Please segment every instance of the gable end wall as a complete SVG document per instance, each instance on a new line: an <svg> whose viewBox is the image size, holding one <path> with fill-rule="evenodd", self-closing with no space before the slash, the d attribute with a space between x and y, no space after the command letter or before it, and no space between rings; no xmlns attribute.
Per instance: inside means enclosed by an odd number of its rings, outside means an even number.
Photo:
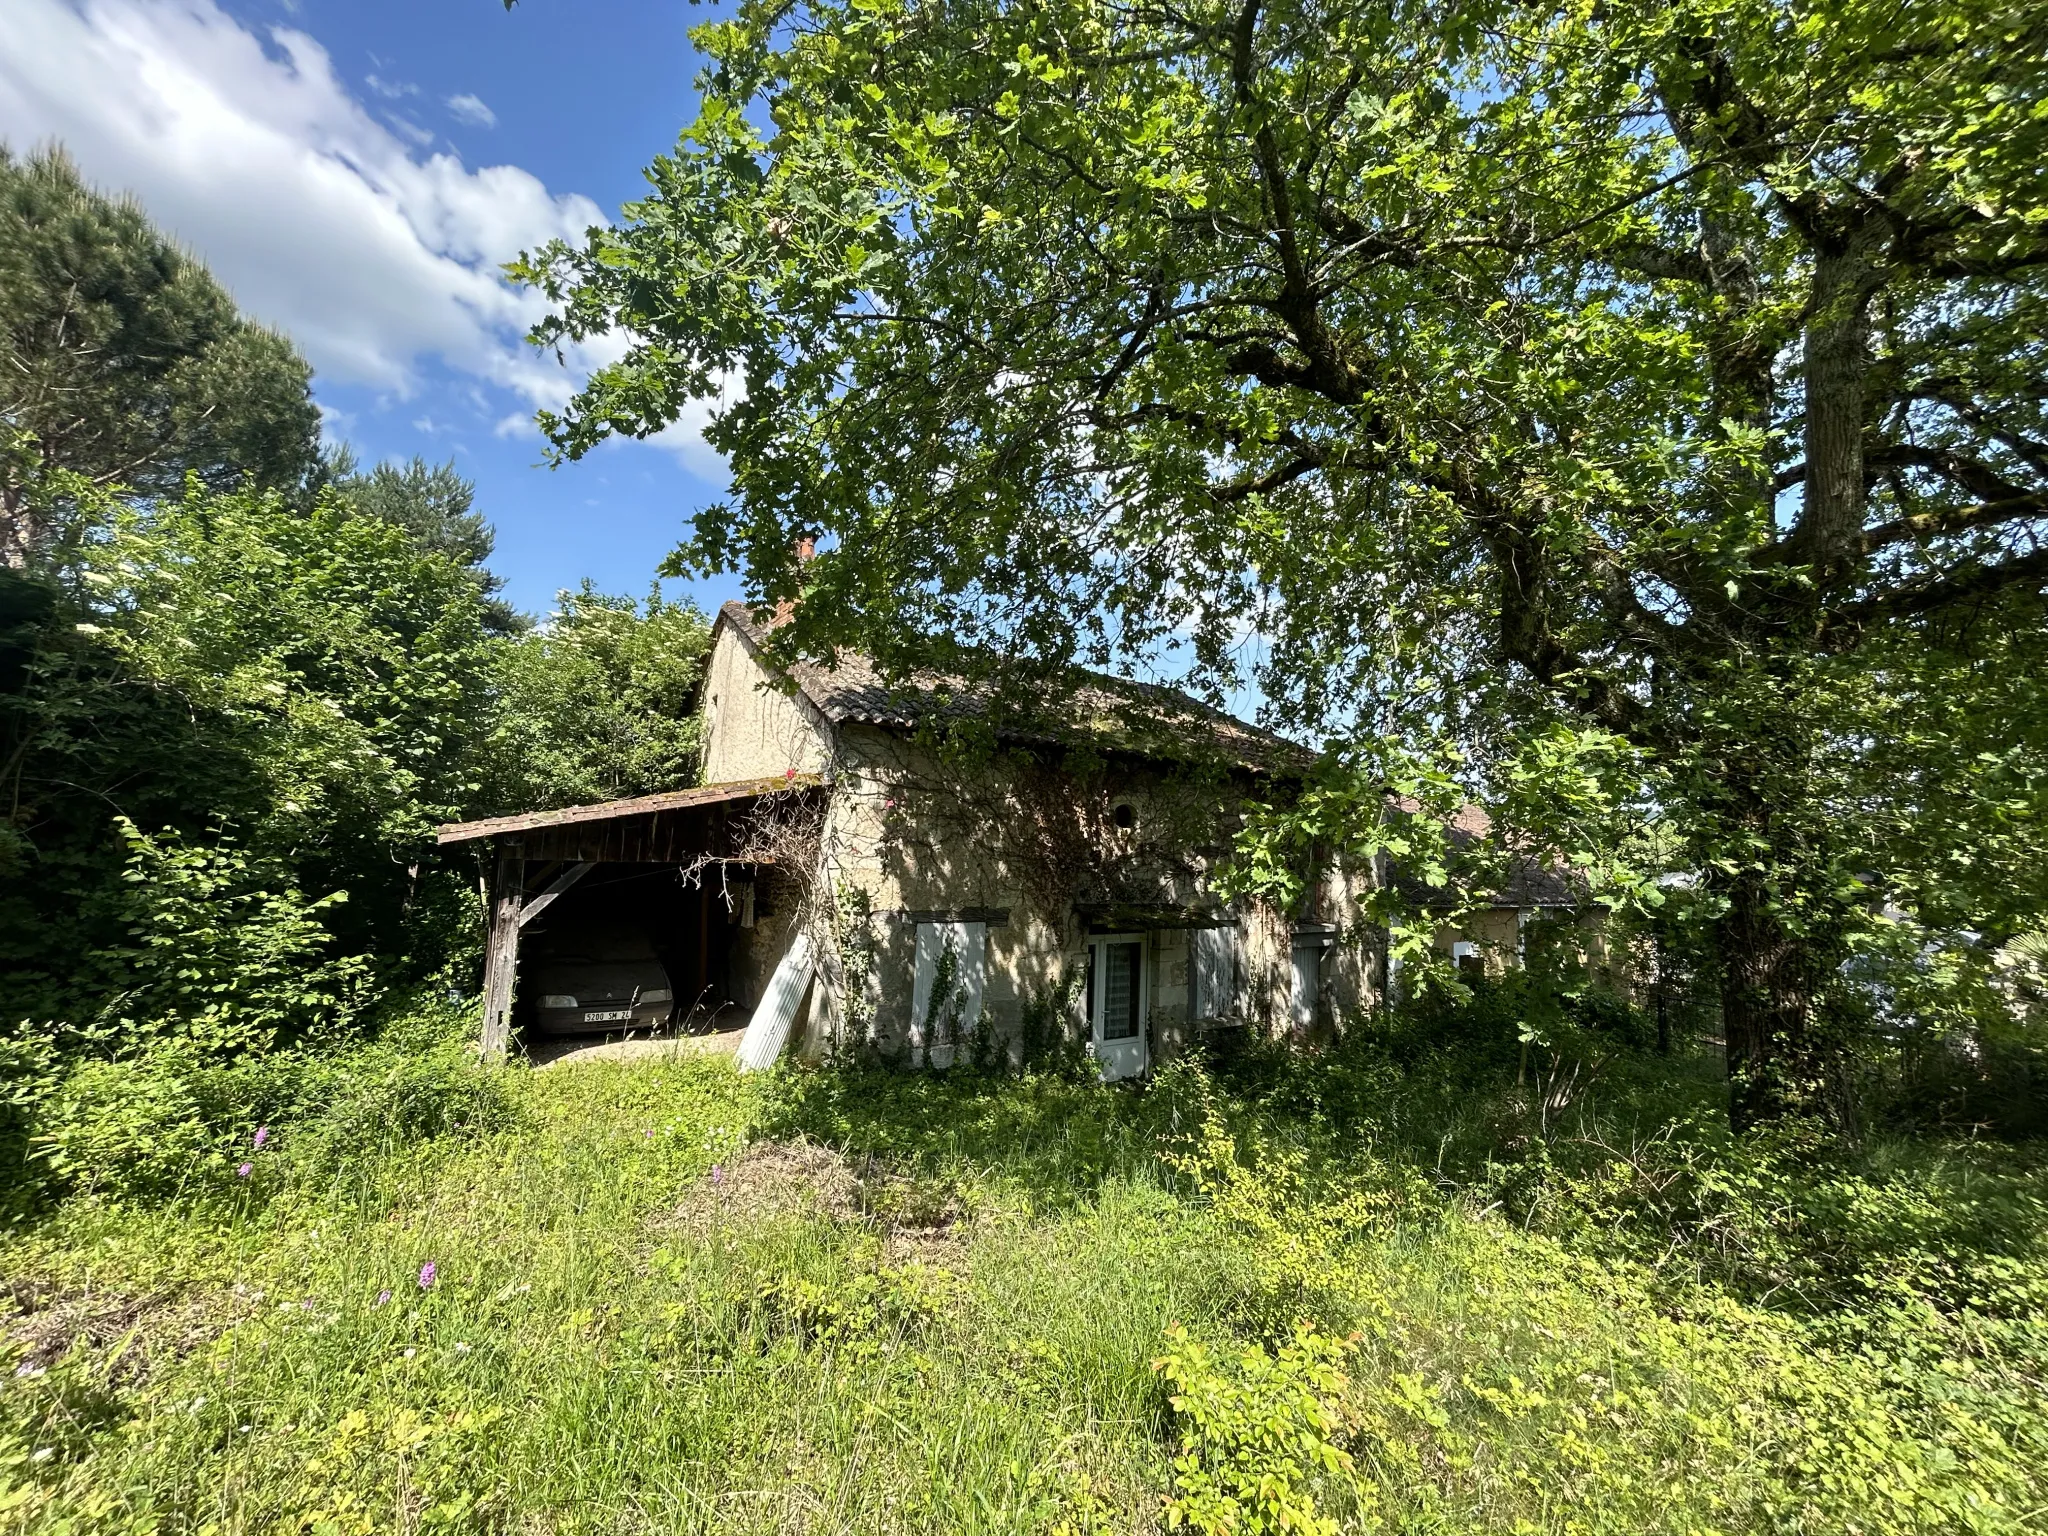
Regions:
<svg viewBox="0 0 2048 1536"><path fill-rule="evenodd" d="M801 773L826 773L832 757L832 730L809 702L778 687L736 627L719 624L703 691L703 783L714 784L777 776L792 770Z"/></svg>

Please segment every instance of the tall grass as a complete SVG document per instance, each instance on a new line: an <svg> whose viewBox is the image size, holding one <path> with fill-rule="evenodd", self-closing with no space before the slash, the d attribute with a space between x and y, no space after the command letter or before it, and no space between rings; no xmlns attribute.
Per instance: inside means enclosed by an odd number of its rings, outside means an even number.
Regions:
<svg viewBox="0 0 2048 1536"><path fill-rule="evenodd" d="M1565 1095L1563 1068L1481 1048L1445 1056L1382 1035L1313 1061L1266 1053L1165 1072L1147 1089L832 1068L741 1079L722 1062L684 1059L505 1073L502 1112L337 1146L332 1116L274 1136L251 1175L161 1198L80 1193L0 1245L14 1357L0 1401L0 1531L1145 1531L1201 1508L1186 1493L1257 1450L1259 1414L1295 1433L1279 1351L1303 1324L1344 1359L1328 1464L1304 1476L1301 1507L1342 1527L1454 1531L2027 1531L2048 1507L2048 1429L2042 1414L2043 1177L2026 1153L1923 1143L1864 1149L1731 1143L1711 1123L1706 1073L1590 1043ZM1205 1428L1153 1364L1170 1349L1200 1355L1202 1401L1247 1421Z"/></svg>

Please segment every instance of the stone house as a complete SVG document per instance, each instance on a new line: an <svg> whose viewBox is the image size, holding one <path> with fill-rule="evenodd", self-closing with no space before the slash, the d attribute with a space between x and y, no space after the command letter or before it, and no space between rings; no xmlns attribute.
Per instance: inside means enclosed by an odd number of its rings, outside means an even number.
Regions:
<svg viewBox="0 0 2048 1536"><path fill-rule="evenodd" d="M805 880L776 868L776 918L749 947L747 993L764 996L800 925L809 927L812 981L792 1029L806 1051L853 1038L942 1066L979 1031L1008 1051L1060 1021L1082 1028L1107 1077L1133 1076L1182 1047L1195 1031L1225 1025L1309 1031L1376 1004L1383 981L1382 947L1358 910L1374 871L1326 870L1299 914L1219 899L1209 882L1249 795L1305 765L1304 750L1174 690L1084 672L1067 678L1049 705L1020 704L963 681L924 676L890 687L858 657L781 673L764 655L765 628L742 604L726 604L716 623L702 697L705 783L816 779L827 790L806 825L817 863Z"/></svg>
<svg viewBox="0 0 2048 1536"><path fill-rule="evenodd" d="M1375 1009L1401 987L1364 904L1380 881L1402 878L1384 862L1315 870L1296 912L1219 896L1213 878L1251 800L1282 788L1312 761L1306 750L1172 689L1076 670L1026 689L927 674L887 683L859 656L782 671L768 657L769 624L732 602L717 617L702 689L702 788L452 826L439 839L480 851L492 902L483 1040L493 1054L537 1015L521 973L522 935L536 972L569 930L640 933L672 979L675 1021L689 1027L752 1018L742 1060L861 1044L914 1064L947 1065L961 1050L1012 1055L1078 1034L1109 1078L1140 1075L1206 1030L1236 1027L1309 1038ZM1437 931L1436 947L1470 970L1513 964L1525 925L1548 914L1579 922L1564 881L1533 867L1516 874L1492 906ZM1474 808L1453 824L1453 841L1469 844L1488 832Z"/></svg>

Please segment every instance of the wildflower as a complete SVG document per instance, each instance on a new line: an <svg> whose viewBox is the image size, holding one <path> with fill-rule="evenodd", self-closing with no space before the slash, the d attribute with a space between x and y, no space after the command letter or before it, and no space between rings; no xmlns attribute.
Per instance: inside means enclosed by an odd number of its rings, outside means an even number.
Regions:
<svg viewBox="0 0 2048 1536"><path fill-rule="evenodd" d="M886 810L893 810L898 802L892 797L885 799L884 806Z"/></svg>
<svg viewBox="0 0 2048 1536"><path fill-rule="evenodd" d="M786 781L793 781L796 775L796 770L792 767L785 770L785 777Z"/></svg>
<svg viewBox="0 0 2048 1536"><path fill-rule="evenodd" d="M453 1347L454 1353L459 1355L469 1353L472 1347L466 1342L457 1342Z"/></svg>
<svg viewBox="0 0 2048 1536"><path fill-rule="evenodd" d="M387 1288L380 1291L372 1306L381 1307L389 1302L392 1296L392 1291Z"/></svg>
<svg viewBox="0 0 2048 1536"><path fill-rule="evenodd" d="M249 1162L245 1162L240 1164L237 1170L238 1177L245 1178L249 1178L253 1172L253 1164Z"/></svg>
<svg viewBox="0 0 2048 1536"><path fill-rule="evenodd" d="M270 1134L267 1126L259 1126L255 1132L253 1138L253 1146L260 1150L267 1142Z"/></svg>
<svg viewBox="0 0 2048 1536"><path fill-rule="evenodd" d="M723 1185L724 1177L724 1171L722 1165L714 1163L709 1174L710 1182L715 1186Z"/></svg>
<svg viewBox="0 0 2048 1536"><path fill-rule="evenodd" d="M417 1352L415 1348L409 1347L404 1349L402 1353L403 1358L410 1359L414 1358Z"/></svg>
<svg viewBox="0 0 2048 1536"><path fill-rule="evenodd" d="M428 1261L422 1267L419 1273L418 1284L421 1289L431 1288L435 1282L437 1274L437 1264L433 1261Z"/></svg>

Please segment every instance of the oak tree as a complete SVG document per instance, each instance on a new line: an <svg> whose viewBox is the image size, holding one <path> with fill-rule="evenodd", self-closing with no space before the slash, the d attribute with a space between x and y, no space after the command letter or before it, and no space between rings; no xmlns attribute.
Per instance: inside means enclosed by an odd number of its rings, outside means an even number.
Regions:
<svg viewBox="0 0 2048 1536"><path fill-rule="evenodd" d="M671 423L692 400L717 401L706 437L731 463L731 496L699 513L681 563L746 570L764 600L806 592L788 643L822 654L848 644L906 666L936 637L1050 660L1184 645L1212 679L1228 675L1248 637L1269 699L1300 728L1460 741L1498 779L1539 739L1589 743L1681 837L1713 943L1739 1118L1798 1104L1832 1072L1827 1026L1852 958L1885 924L1992 933L2042 905L2042 626L2048 531L2048 15L2016 0L1642 0L1526 6L1487 0L750 0L695 35L710 59L701 111L619 226L531 254L516 268L554 303L538 343L623 334L627 351L543 426L562 456ZM822 532L828 551L799 573L787 554L798 531Z"/></svg>

